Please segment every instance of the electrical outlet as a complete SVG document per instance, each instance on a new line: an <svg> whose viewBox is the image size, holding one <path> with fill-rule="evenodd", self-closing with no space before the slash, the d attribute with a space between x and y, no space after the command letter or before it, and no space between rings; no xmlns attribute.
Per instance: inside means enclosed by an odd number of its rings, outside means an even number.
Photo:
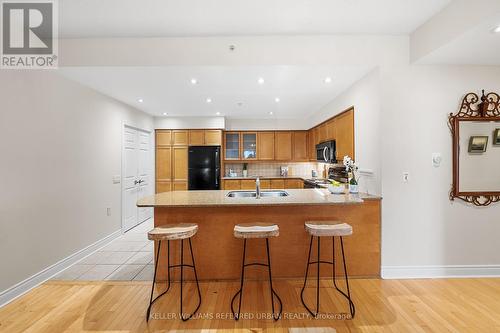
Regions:
<svg viewBox="0 0 500 333"><path fill-rule="evenodd" d="M404 183L408 183L409 182L409 178L410 176L409 172L403 172L403 181Z"/></svg>
<svg viewBox="0 0 500 333"><path fill-rule="evenodd" d="M106 208L106 212L108 217L111 216L111 208Z"/></svg>

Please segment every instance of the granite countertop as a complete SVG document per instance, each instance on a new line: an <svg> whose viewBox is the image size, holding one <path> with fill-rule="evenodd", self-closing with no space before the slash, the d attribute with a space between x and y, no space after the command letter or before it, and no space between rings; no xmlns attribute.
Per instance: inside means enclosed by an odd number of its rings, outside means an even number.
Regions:
<svg viewBox="0 0 500 333"><path fill-rule="evenodd" d="M289 196L283 197L263 197L259 199L253 198L228 198L227 194L233 191L221 190L197 191L178 191L162 193L140 199L137 203L137 207L206 207L229 206L260 206L264 205L268 206L293 205L334 205L361 204L365 200L375 200L380 199L380 197L364 194L330 194L327 190L321 189L287 189Z"/></svg>

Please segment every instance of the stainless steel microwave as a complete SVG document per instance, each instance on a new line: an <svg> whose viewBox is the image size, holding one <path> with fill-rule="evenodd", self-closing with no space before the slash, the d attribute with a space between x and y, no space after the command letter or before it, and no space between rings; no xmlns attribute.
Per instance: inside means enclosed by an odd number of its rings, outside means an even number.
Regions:
<svg viewBox="0 0 500 333"><path fill-rule="evenodd" d="M332 141L327 141L316 145L316 154L317 160L318 162L329 163L336 163L336 143L333 139Z"/></svg>

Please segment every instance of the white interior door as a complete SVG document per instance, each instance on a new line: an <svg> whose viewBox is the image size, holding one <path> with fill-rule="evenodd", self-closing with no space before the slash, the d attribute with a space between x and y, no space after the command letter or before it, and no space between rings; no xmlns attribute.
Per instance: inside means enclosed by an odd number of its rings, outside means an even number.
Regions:
<svg viewBox="0 0 500 333"><path fill-rule="evenodd" d="M152 216L152 209L148 208L138 208L136 205L138 199L151 194L151 179L150 138L150 133L124 126L123 163L123 177L122 210L122 230L126 231L143 222Z"/></svg>

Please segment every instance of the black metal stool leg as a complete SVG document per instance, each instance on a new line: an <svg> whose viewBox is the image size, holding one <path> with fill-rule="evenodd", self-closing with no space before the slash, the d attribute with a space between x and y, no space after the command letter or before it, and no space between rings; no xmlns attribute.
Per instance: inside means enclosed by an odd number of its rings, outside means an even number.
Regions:
<svg viewBox="0 0 500 333"><path fill-rule="evenodd" d="M316 307L316 314L320 313L319 312L320 294L319 296L320 280L320 241L321 237L317 237L317 276L316 295L317 300Z"/></svg>
<svg viewBox="0 0 500 333"><path fill-rule="evenodd" d="M244 239L243 255L242 264L241 276L240 287L239 291L233 296L231 303L231 310L235 319L235 320L239 320L241 307L242 299L242 295L244 280L245 263L246 247L246 239ZM238 294L240 295L239 298L238 314L235 313L233 303Z"/></svg>
<svg viewBox="0 0 500 333"><path fill-rule="evenodd" d="M309 248L308 259L306 267L305 277L303 286L301 292L301 299L302 303L306 309L312 316L316 317L317 313L315 314L306 304L304 300L304 296L303 296L305 288L307 284L308 275L310 263L312 248L312 247L314 236L311 236L310 244Z"/></svg>
<svg viewBox="0 0 500 333"><path fill-rule="evenodd" d="M197 287L198 296L199 300L198 304L196 308L189 316L185 317L184 318L183 309L182 296L183 286L182 288L183 280L183 267L185 266L183 262L183 239L181 242L181 303L180 301L181 307L181 317L182 321L186 321L188 320L197 312L201 305L201 293L198 280L195 263L191 240L189 237L189 245L191 256L192 263L192 267L194 271L195 279Z"/></svg>
<svg viewBox="0 0 500 333"><path fill-rule="evenodd" d="M341 250L343 262L344 271L344 275L346 283L347 290L347 294L338 287L336 282L335 263L335 239L336 238L332 237L333 247L333 256L334 260L333 271L333 279L334 285L338 292L342 294L348 301L350 310L351 318L354 318L355 314L355 306L351 298L350 290L349 285L348 276L344 251L343 241L343 237L341 236L340 235L341 246Z"/></svg>
<svg viewBox="0 0 500 333"><path fill-rule="evenodd" d="M266 238L266 245L267 255L268 265L269 279L271 295L272 313L272 314L274 321L276 321L280 319L282 312L282 302L279 296L273 288L272 281L271 265L270 256L269 244L269 240L270 239ZM275 295L279 302L280 308L280 309L277 316L275 316L274 303L274 297Z"/></svg>
<svg viewBox="0 0 500 333"><path fill-rule="evenodd" d="M149 321L151 308L154 302L159 298L169 291L171 285L170 276L170 266L169 262L170 254L170 241L167 241L167 263L168 275L167 273L168 281L168 285L166 290L164 291L159 295L153 299L154 289L156 282L157 268L159 260L159 256L161 247L161 240L159 240L158 243L157 255L156 256L153 283L151 291L150 299L150 303L147 310L147 316L146 320Z"/></svg>

